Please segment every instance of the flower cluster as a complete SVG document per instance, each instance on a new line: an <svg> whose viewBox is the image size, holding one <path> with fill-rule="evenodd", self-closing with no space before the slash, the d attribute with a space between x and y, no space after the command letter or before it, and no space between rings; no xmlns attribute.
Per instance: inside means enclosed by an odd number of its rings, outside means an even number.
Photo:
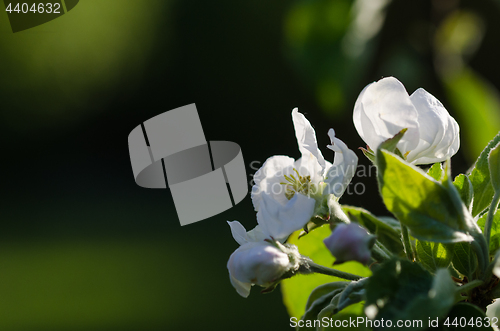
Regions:
<svg viewBox="0 0 500 331"><path fill-rule="evenodd" d="M231 282L239 294L246 297L249 293L252 284L268 287L290 272L298 270L301 258L295 246L282 245L294 231L304 228L309 221L317 216L326 217L320 214L326 201L331 198L339 200L354 175L357 166L358 158L342 141L336 138L332 128L328 133L332 143L327 147L335 152L333 164L325 160L317 145L315 131L305 116L294 109L292 115L298 147L302 157L296 160L287 156L274 156L269 158L255 174L251 197L257 216L257 226L248 233L238 221L229 222L234 239L241 245L230 257L228 264Z"/></svg>
<svg viewBox="0 0 500 331"><path fill-rule="evenodd" d="M280 155L270 157L255 174L251 196L258 225L248 232L237 220L229 223L233 237L240 246L231 255L227 265L232 285L241 296L248 297L252 284L271 289L282 280L309 268L308 259L299 254L297 247L286 243L287 239L293 232L303 229L303 235L309 231L308 224L330 224L334 230L331 236L324 240L324 244L335 258L335 264L351 261L357 261L365 265L377 260L373 256L387 256L380 243L376 243L376 237L359 224L354 223L344 212L338 202L355 174L358 161L356 154L342 141L336 137L333 128L327 132L332 143L326 147L335 152L333 162L326 161L317 145L315 131L305 116L294 109L292 115L296 138L301 156L298 160ZM405 161L414 164L426 164L443 161L454 155L459 147L459 128L456 122L438 100L423 89L419 89L410 96L397 78L389 77L368 85L360 94L354 106L353 120L358 133L368 146L368 150L373 156L381 144L402 132L406 132L397 143L397 152ZM356 280L347 274L343 276L347 279Z"/></svg>

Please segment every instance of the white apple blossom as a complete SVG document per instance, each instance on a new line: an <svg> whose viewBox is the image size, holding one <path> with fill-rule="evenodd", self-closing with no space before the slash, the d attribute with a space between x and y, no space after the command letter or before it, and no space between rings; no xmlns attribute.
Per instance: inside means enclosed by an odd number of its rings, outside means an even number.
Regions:
<svg viewBox="0 0 500 331"><path fill-rule="evenodd" d="M244 297L248 297L252 285L259 285L264 287L268 287L272 285L282 277L287 272L299 269L300 254L295 246L288 246L286 247L278 242L274 242L268 239L270 237L258 226L247 233L245 229L239 222L235 221L229 223L234 238L241 246L232 253L229 259L227 266L230 276L230 280L237 293Z"/></svg>
<svg viewBox="0 0 500 331"><path fill-rule="evenodd" d="M404 128L408 129L397 146L400 151L408 161L414 164L428 164L443 161L452 156L458 151L460 143L459 134L459 127L455 119L451 117L440 101L422 88L417 89L410 97L402 84L395 77L387 77L365 87L358 97L354 107L353 120L357 131L368 146L375 151L382 142L392 137Z"/></svg>
<svg viewBox="0 0 500 331"><path fill-rule="evenodd" d="M354 175L357 164L357 157L343 142L336 138L333 129L329 133L332 142L329 148L335 151L334 165L326 161L318 148L315 132L308 120L295 108L292 112L292 117L299 149L302 155L298 160L285 156L271 156L256 173L254 177L255 184L252 189L252 201L257 214L257 220L262 229L275 239L283 242L290 234L304 226L313 216L317 201L321 202L325 195L334 194L338 200L341 196Z"/></svg>

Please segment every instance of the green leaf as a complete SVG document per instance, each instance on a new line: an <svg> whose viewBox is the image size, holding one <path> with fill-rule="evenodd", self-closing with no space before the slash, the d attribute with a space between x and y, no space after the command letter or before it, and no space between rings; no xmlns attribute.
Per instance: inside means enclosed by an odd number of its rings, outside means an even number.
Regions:
<svg viewBox="0 0 500 331"><path fill-rule="evenodd" d="M365 296L365 291L364 287L368 279L369 278L365 278L360 280L351 282L340 295L338 303L334 313L335 314L349 306L360 301L364 300Z"/></svg>
<svg viewBox="0 0 500 331"><path fill-rule="evenodd" d="M432 282L432 277L430 273L424 269L419 264L404 260L393 259L384 263L378 268L374 270L373 276L369 278L365 287L367 292L366 306L365 311L371 311L367 306L375 305L377 313L376 314L377 318L382 317L394 317L410 302L418 295L422 293L426 293L430 290ZM391 302L400 304L390 304Z"/></svg>
<svg viewBox="0 0 500 331"><path fill-rule="evenodd" d="M447 315L455 302L456 285L452 280L449 271L446 269L438 269L432 283L432 287L426 295L421 295L411 302L405 310L405 312L401 315L401 319L406 320L422 320L436 318L441 318Z"/></svg>
<svg viewBox="0 0 500 331"><path fill-rule="evenodd" d="M453 198L445 187L428 176L419 168L408 163L391 153L378 149L377 154L378 177L380 191L386 206L399 220L403 224L408 227L412 236L420 240L447 243L469 241L473 240L472 236L464 232L466 228L462 210L458 210Z"/></svg>
<svg viewBox="0 0 500 331"><path fill-rule="evenodd" d="M375 155L373 151L368 147L368 149L366 149L362 147L360 147L361 150L365 156L366 157L373 163L375 163Z"/></svg>
<svg viewBox="0 0 500 331"><path fill-rule="evenodd" d="M447 268L450 264L454 255L453 245L440 243L428 242L417 240L416 243L416 251L418 259L426 269L433 273L440 268Z"/></svg>
<svg viewBox="0 0 500 331"><path fill-rule="evenodd" d="M481 238L478 240L484 241L484 237L481 232L470 212L466 205L465 205L459 192L451 180L451 160L448 158L445 162L445 166L443 175L442 184L447 191L450 198L454 205L457 212L459 216L460 221L461 229L464 229L472 235L476 239Z"/></svg>
<svg viewBox="0 0 500 331"><path fill-rule="evenodd" d="M500 141L500 132L487 146L482 152L477 160L474 169L470 172L469 178L473 186L474 194L472 213L474 217L481 213L484 210L489 207L494 194L494 190L491 182L488 159L488 156L492 148L494 148Z"/></svg>
<svg viewBox="0 0 500 331"><path fill-rule="evenodd" d="M392 252L396 254L403 252L403 247L401 241L401 229L399 221L390 217L376 217L368 211L362 208L344 205L341 207L351 221L359 224L366 228L370 233L376 235L378 240Z"/></svg>
<svg viewBox="0 0 500 331"><path fill-rule="evenodd" d="M311 275L298 275L286 280L281 281L281 289L284 303L290 316L292 317L301 318L305 311L306 304L310 293L319 286L334 281L344 281L338 278L319 274L313 274ZM309 257L316 263L327 266L332 265L332 256L322 241L331 234L330 226L323 226L313 231L306 236L298 239L299 231L295 232L289 237L288 242L292 244L297 245L301 254ZM336 269L366 277L371 275L371 271L368 268L357 262L348 262L335 266ZM350 314L357 315L362 313L362 307L360 303L346 308L340 315L344 314ZM342 315L337 318L343 318Z"/></svg>
<svg viewBox="0 0 500 331"><path fill-rule="evenodd" d="M321 320L325 317L329 318L335 314L335 310L336 310L339 304L341 293L337 293L332 299L329 304L324 307L317 315L317 319Z"/></svg>
<svg viewBox="0 0 500 331"><path fill-rule="evenodd" d="M470 243L458 243L453 245L454 255L452 261L452 263L455 269L470 280L474 278L473 276L476 271L478 264L477 258L475 253L472 249Z"/></svg>
<svg viewBox="0 0 500 331"><path fill-rule="evenodd" d="M318 319L318 314L326 307L332 304L334 298L337 297L337 301L341 294L350 284L350 282L341 281L343 282L334 282L321 285L316 288L311 294L306 305L306 310L302 318L304 322L304 327L296 329L300 330L304 330L311 329L306 326L308 320L313 321Z"/></svg>
<svg viewBox="0 0 500 331"><path fill-rule="evenodd" d="M455 179L453 183L453 184L459 193L461 198L461 199L469 211L471 210L474 193L473 186L468 176L463 174L459 174Z"/></svg>
<svg viewBox="0 0 500 331"><path fill-rule="evenodd" d="M345 287L342 288L338 288L332 291L321 296L312 302L307 308L301 320L304 321L304 327L298 327L297 330L306 330L311 328L306 325L308 325L307 321L314 321L318 319L318 315L326 306L330 306L333 298L338 298ZM346 285L349 284L346 282L342 282Z"/></svg>
<svg viewBox="0 0 500 331"><path fill-rule="evenodd" d="M365 292L364 288L367 278L361 280L352 282L341 292L335 295L332 299L329 305L328 305L318 314L317 318L321 320L325 317L330 318L350 305L363 301Z"/></svg>
<svg viewBox="0 0 500 331"><path fill-rule="evenodd" d="M494 256L496 251L500 248L500 212L497 211L494 215L490 234L490 241L489 250L490 256ZM483 232L488 215L488 213L484 213L478 220L477 223Z"/></svg>
<svg viewBox="0 0 500 331"><path fill-rule="evenodd" d="M400 153L401 152L397 151L397 145L404 135L408 129L406 128L404 129L403 129L399 132L393 137L386 140L380 144L379 149L383 149L393 153L399 154L400 157Z"/></svg>
<svg viewBox="0 0 500 331"><path fill-rule="evenodd" d="M485 313L481 309L474 305L466 303L459 303L454 305L448 315L447 320L450 325L445 330L455 330L459 331L468 330L494 330L490 327L486 327ZM460 325L460 319L464 319L468 322L472 319L476 322L479 317L483 323L481 327L479 324L474 324L474 327L468 325L468 324L464 327ZM451 325L455 319L457 317L458 326ZM446 323L446 319L442 321Z"/></svg>
<svg viewBox="0 0 500 331"><path fill-rule="evenodd" d="M439 269L434 278L418 264L405 260L399 260L393 259L383 264L379 269L375 270L373 276L369 278L365 287L367 296L365 312L370 319L389 320L394 324L400 319L415 320L427 320L434 317L440 318L445 316L454 303L455 291L455 286L448 271L444 269ZM421 326L416 326L407 330L422 330L428 327L424 322Z"/></svg>
<svg viewBox="0 0 500 331"><path fill-rule="evenodd" d="M500 195L500 143L498 143L493 149L492 148L488 157L489 171L490 173L491 183L495 192Z"/></svg>
<svg viewBox="0 0 500 331"><path fill-rule="evenodd" d="M309 309L312 304L317 300L325 295L329 294L337 290L342 290L350 283L343 281L339 282L333 282L324 284L319 286L312 291L308 299L306 306L306 310Z"/></svg>
<svg viewBox="0 0 500 331"><path fill-rule="evenodd" d="M443 165L439 162L437 163L435 163L432 167L428 169L427 174L434 179L439 182L442 180L444 173L442 166Z"/></svg>
<svg viewBox="0 0 500 331"><path fill-rule="evenodd" d="M392 218L383 217L379 218L375 216L365 209L358 207L346 205L342 205L343 210L349 218L350 221L354 221L367 228L371 233L375 234L377 228L381 228L388 232L389 232L398 237L399 237L401 232L400 225L398 221Z"/></svg>

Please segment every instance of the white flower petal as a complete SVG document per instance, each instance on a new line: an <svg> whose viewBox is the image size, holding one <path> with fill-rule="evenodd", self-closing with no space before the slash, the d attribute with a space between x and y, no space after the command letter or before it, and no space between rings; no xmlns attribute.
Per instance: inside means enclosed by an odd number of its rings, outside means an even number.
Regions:
<svg viewBox="0 0 500 331"><path fill-rule="evenodd" d="M269 234L276 240L283 242L287 239L290 234L297 230L301 229L311 218L314 211L316 200L298 193L296 193L288 202L285 206L283 206L275 201L267 195L263 195L262 203L263 203L257 214L257 220L259 225L265 233Z"/></svg>
<svg viewBox="0 0 500 331"><path fill-rule="evenodd" d="M230 279L231 283L236 290L238 294L245 298L246 298L249 296L252 284L239 281L230 274Z"/></svg>
<svg viewBox="0 0 500 331"><path fill-rule="evenodd" d="M295 160L292 158L285 156L274 156L269 158L268 158L261 168L256 172L253 178L254 180L254 184L252 188L251 196L255 211L259 211L263 193L271 196L282 205L285 205L288 201L284 193L286 187L281 183L285 181L284 175L294 174Z"/></svg>
<svg viewBox="0 0 500 331"><path fill-rule="evenodd" d="M452 156L458 151L459 145L459 128L457 123L449 114L440 101L421 87L410 96L411 100L417 110L420 130L420 138L418 146L408 154L407 160L415 164L428 164L443 161Z"/></svg>
<svg viewBox="0 0 500 331"><path fill-rule="evenodd" d="M237 221L232 221L234 222L227 221L227 222L230 227L232 235L235 240L238 244L242 245L248 242L249 242L249 240L246 229L244 227L241 223Z"/></svg>
<svg viewBox="0 0 500 331"><path fill-rule="evenodd" d="M243 245L250 242L256 242L263 241L266 239L270 239L270 236L263 231L258 225L253 229L247 232L243 225L237 221L227 221L230 227L233 237L238 244Z"/></svg>
<svg viewBox="0 0 500 331"><path fill-rule="evenodd" d="M303 156L296 161L295 160L294 166L298 171L301 176L304 177L310 176L311 181L313 184L317 184L323 181L324 169L317 161L317 159L311 154ZM325 165L327 163L325 160Z"/></svg>
<svg viewBox="0 0 500 331"><path fill-rule="evenodd" d="M376 150L382 142L392 137L404 128L408 129L404 136L398 144L398 148L403 154L415 148L418 144L419 131L417 119L417 112L411 101L409 96L401 82L393 77L389 77L380 80L367 86L358 97L353 114L353 118L356 129L362 138L372 150Z"/></svg>
<svg viewBox="0 0 500 331"><path fill-rule="evenodd" d="M490 320L493 320L493 318L497 318L498 319L500 315L500 300L498 299L496 299L496 301L488 306L487 307L486 316L490 318ZM498 323L497 326L496 330L498 330L498 325L499 327Z"/></svg>
<svg viewBox="0 0 500 331"><path fill-rule="evenodd" d="M358 132L360 136L371 149L375 148L385 140L381 137L380 137L376 129L366 114L362 100L364 99L364 95L366 91L371 85L376 83L371 83L364 88L356 100L353 115L353 120L355 127Z"/></svg>
<svg viewBox="0 0 500 331"><path fill-rule="evenodd" d="M335 131L331 128L328 133L331 140L331 145L326 146L335 152L334 161L333 165L328 168L325 181L326 186L323 195L328 194L334 194L337 198L341 197L354 176L356 172L358 162L358 158L354 152L348 148L346 144L339 139L335 137Z"/></svg>
<svg viewBox="0 0 500 331"><path fill-rule="evenodd" d="M230 222L228 221L227 223L231 229L232 234L234 239L238 244L243 245L250 242L254 242L263 241L270 238L269 234L265 233L260 226L256 225L258 226L247 232L245 228L240 222L236 221Z"/></svg>
<svg viewBox="0 0 500 331"><path fill-rule="evenodd" d="M308 157L311 153L316 159L320 166L324 169L325 165L325 161L320 150L318 148L315 132L310 123L305 117L304 115L298 112L298 108L294 108L292 112L292 117L299 149L303 157Z"/></svg>
<svg viewBox="0 0 500 331"><path fill-rule="evenodd" d="M255 242L264 241L265 239L269 239L271 238L269 234L263 231L261 227L258 225L251 230L247 232L248 242Z"/></svg>

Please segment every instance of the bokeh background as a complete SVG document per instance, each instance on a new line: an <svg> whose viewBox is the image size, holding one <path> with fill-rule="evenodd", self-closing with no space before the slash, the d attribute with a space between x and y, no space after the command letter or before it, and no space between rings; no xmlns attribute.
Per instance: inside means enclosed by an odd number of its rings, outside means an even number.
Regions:
<svg viewBox="0 0 500 331"><path fill-rule="evenodd" d="M431 1L375 0L219 0L83 0L69 13L49 23L13 34L3 7L0 3L0 137L1 141L0 228L0 330L276 330L289 329L288 316L279 290L262 296L256 288L247 300L238 296L230 284L226 267L227 258L237 246L225 221L238 219L249 228L257 223L249 196L235 208L201 222L180 228L169 191L144 189L134 184L128 153L127 135L136 125L160 113L190 103L196 103L207 139L236 141L242 148L250 181L256 167L250 167L277 153L299 158L290 113L295 106L306 115L317 131L319 146L331 162L334 154L326 149L330 126L353 149L364 145L350 120L355 99L364 86L385 76L395 76L403 82L410 93L421 86L439 98L461 126L462 149L452 160L454 174L466 171L500 127L500 46L500 1L435 0ZM388 214L378 197L374 178L354 178L367 186L363 196L345 195L341 202L364 207L380 215ZM369 164L358 151L361 164Z"/></svg>

